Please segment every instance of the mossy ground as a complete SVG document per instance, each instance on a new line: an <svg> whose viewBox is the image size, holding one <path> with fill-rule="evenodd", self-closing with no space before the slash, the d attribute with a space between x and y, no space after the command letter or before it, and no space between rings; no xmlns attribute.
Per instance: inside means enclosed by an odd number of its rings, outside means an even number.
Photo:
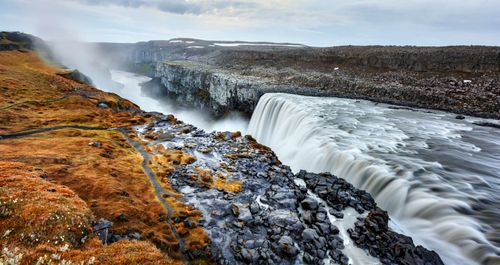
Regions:
<svg viewBox="0 0 500 265"><path fill-rule="evenodd" d="M150 243L142 241L125 241L105 246L92 234L92 223L94 216L87 203L68 187L51 182L45 179L49 174L40 168L31 166L26 163L1 161L0 166L0 245L2 249L0 256L0 264L11 264L12 260L17 260L19 264L65 264L176 264L175 260L168 258Z"/></svg>
<svg viewBox="0 0 500 265"><path fill-rule="evenodd" d="M184 242L187 251L204 250L210 241L206 232L200 227L166 219L166 212L156 197L152 186L142 167L143 157L127 141L120 132L111 128L146 124L155 117L139 110L136 105L113 94L100 91L95 88L58 75L62 70L45 64L34 52L2 51L0 55L0 135L64 125L74 125L105 128L109 130L62 129L13 139L0 139L0 215L0 248L6 248L8 253L0 255L22 255L21 264L31 264L41 258L47 263L65 260L78 263L91 261L95 264L168 264L183 263L178 241L171 228L176 227ZM151 166L160 179L172 169L194 161L194 157L166 150L149 150L154 162ZM92 222L103 217L113 222L112 233L123 234L132 231L140 233L142 241L121 241L104 247L92 232ZM194 225L201 217L201 212L181 202L181 194L177 192L177 196L166 198L174 211L172 220L192 220ZM163 184L166 190L175 192L165 180ZM134 139L139 139L134 131L130 130L129 135ZM109 107L101 108L97 105L103 101ZM207 263L207 260L198 260L193 263ZM41 178L48 177L48 181Z"/></svg>

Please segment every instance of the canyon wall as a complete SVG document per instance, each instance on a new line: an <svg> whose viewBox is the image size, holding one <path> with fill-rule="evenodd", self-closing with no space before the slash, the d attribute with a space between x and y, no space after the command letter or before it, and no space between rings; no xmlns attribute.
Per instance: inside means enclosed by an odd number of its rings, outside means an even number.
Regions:
<svg viewBox="0 0 500 265"><path fill-rule="evenodd" d="M450 111L457 113L496 118L500 118L500 47L472 46L433 47L389 46L347 46L323 48L309 47L301 45L258 43L219 42L190 39L175 39L167 41L153 41L134 44L100 44L119 63L122 69L154 77L156 83L165 87L145 89L171 98L183 105L188 105L207 110L216 116L222 115L228 111L233 110L251 114L260 96L268 91L317 96L332 96L363 99L392 104Z"/></svg>

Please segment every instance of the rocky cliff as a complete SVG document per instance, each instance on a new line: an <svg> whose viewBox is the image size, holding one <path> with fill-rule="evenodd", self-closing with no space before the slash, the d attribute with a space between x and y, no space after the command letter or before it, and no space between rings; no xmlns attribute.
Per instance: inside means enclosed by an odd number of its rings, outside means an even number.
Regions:
<svg viewBox="0 0 500 265"><path fill-rule="evenodd" d="M208 109L218 116L231 109L251 113L261 94L268 92L282 92L307 95L332 96L366 99L381 102L409 106L444 110L486 117L500 117L500 48L477 46L434 47L360 46L348 46L325 48L317 48L294 44L242 43L215 42L190 39L176 39L168 41L155 41L130 45L114 46L109 44L105 47L118 57L123 64L128 66L128 70L139 72L158 78L156 82L165 85L164 92L182 104ZM152 89L158 93L162 89Z"/></svg>

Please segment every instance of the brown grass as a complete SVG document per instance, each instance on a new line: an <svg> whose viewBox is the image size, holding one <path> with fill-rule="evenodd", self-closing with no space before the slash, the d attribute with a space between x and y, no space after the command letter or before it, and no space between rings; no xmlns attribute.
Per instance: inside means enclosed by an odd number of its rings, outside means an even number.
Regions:
<svg viewBox="0 0 500 265"><path fill-rule="evenodd" d="M34 52L2 51L0 58L0 116L0 134L19 131L28 129L61 125L69 125L74 124L99 127L111 127L142 124L152 119L150 115L142 115L132 112L118 111L123 109L138 110L136 105L111 93L105 93L93 87L57 75L61 70L47 65L40 60ZM110 108L99 108L97 105L99 101L106 101ZM58 99L68 96L66 100L48 103L46 101ZM14 104L16 105L6 109L5 108Z"/></svg>
<svg viewBox="0 0 500 265"><path fill-rule="evenodd" d="M165 256L149 242L138 242L124 241L104 247L99 240L92 234L91 224L94 219L92 212L84 201L74 192L67 187L49 182L44 179L49 175L40 168L36 168L24 163L14 162L0 162L0 247L21 258L20 264L33 264L37 261L44 260L46 265L50 262L57 264L64 260L75 263L94 261L94 264L174 264L179 263ZM5 252L0 257L0 263L4 262Z"/></svg>

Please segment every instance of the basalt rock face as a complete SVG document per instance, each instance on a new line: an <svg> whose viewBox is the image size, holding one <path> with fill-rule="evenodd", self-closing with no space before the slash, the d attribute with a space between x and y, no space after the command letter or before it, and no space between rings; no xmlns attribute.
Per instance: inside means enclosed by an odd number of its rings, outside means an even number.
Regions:
<svg viewBox="0 0 500 265"><path fill-rule="evenodd" d="M160 80L164 87L158 90L174 97L178 102L201 108L207 108L217 115L229 110L236 110L251 114L261 95L268 92L280 92L313 96L334 96L365 99L386 103L451 111L458 113L495 118L500 117L500 78L497 72L468 73L460 72L449 73L437 72L424 72L401 70L365 70L361 67L351 68L336 67L330 70L300 69L289 67L263 66L262 62L234 65L229 68L205 65L195 62L168 61L157 64L155 76ZM494 68L491 64L488 69Z"/></svg>
<svg viewBox="0 0 500 265"><path fill-rule="evenodd" d="M46 43L41 39L35 36L28 34L20 32L10 32L2 31L0 34L0 51L20 51L24 52L31 51L37 51L40 56L45 60L51 62L55 62L54 57L52 53Z"/></svg>
<svg viewBox="0 0 500 265"><path fill-rule="evenodd" d="M21 49L33 50L35 47L35 41L41 41L37 38L31 35L18 32L0 32L0 51L11 50L23 50Z"/></svg>
<svg viewBox="0 0 500 265"><path fill-rule="evenodd" d="M246 45L231 47L216 46L211 42L197 40L174 42L162 42L143 43L130 51L128 60L140 68L148 64L146 73L159 79L165 87L157 90L169 95L180 103L210 110L216 116L229 110L235 110L251 113L260 96L267 92L280 92L316 96L332 96L365 99L386 103L451 111L458 113L495 118L500 117L500 48L475 46L437 47L353 46L325 48Z"/></svg>
<svg viewBox="0 0 500 265"><path fill-rule="evenodd" d="M176 101L178 104L206 110L215 116L221 116L230 111L238 111L246 114L251 115L258 101L263 94L273 92L294 93L303 95L318 96L327 96L332 94L330 93L306 87L292 86L275 83L268 80L239 75L227 70L217 69L201 64L195 62L179 61L170 61L157 64L155 78L148 83L143 85L143 90L150 95L159 96L166 96L170 99Z"/></svg>
<svg viewBox="0 0 500 265"><path fill-rule="evenodd" d="M208 110L216 116L219 116L230 110L236 110L250 113L263 91L269 88L265 84L248 80L233 76L229 73L219 72L213 72L208 68L204 68L195 64L187 66L180 63L158 63L156 71L156 76L162 85L157 92L167 94L169 98L173 99L182 104L189 105L199 108Z"/></svg>
<svg viewBox="0 0 500 265"><path fill-rule="evenodd" d="M386 212L379 209L370 212L366 218L363 218L355 223L355 228L347 230L356 244L361 246L374 256L378 257L383 264L393 264L397 263L406 264L443 264L436 252L427 250L420 246L415 247L411 238L404 236L395 236L395 233L389 230L388 225L389 218Z"/></svg>

